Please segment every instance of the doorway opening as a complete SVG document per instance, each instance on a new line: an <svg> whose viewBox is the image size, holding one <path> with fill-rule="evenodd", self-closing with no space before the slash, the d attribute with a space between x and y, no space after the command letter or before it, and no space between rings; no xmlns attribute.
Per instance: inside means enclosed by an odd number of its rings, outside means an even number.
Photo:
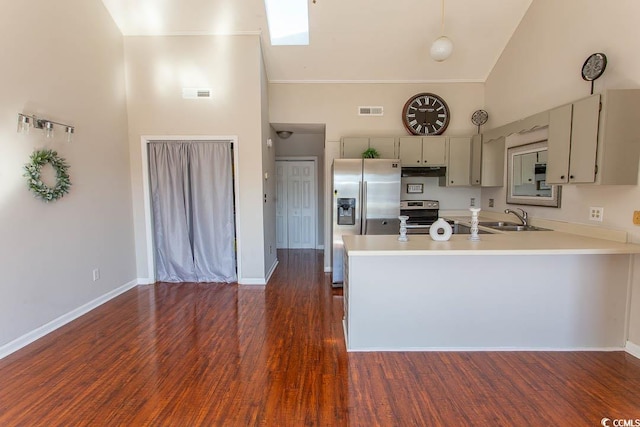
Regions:
<svg viewBox="0 0 640 427"><path fill-rule="evenodd" d="M173 143L177 145L188 146L191 142L195 146L205 147L210 144L225 145L227 149L226 159L227 165L231 170L231 192L226 193L223 204L231 230L227 228L226 235L229 242L224 244L224 256L231 260L234 267L234 281L239 281L241 269L240 262L241 247L236 238L239 226L235 209L238 205L236 185L237 179L236 174L238 169L237 157L234 153L234 147L237 143L237 137L195 136L182 137L170 136L142 136L142 162L146 241L147 269L148 278L144 282L151 284L158 280L158 264L165 261L159 258L158 245L162 243L156 237L156 218L158 211L153 207L157 197L152 191L153 187L151 176L152 171L151 160L152 150L150 146L154 144ZM189 184L185 194L195 191L207 190L211 183L207 181L212 173L201 175L205 177L188 178L187 180L197 179L204 180L199 187L193 187ZM198 243L205 252L211 250L207 246L206 239L213 240L212 234L205 233L195 239L205 239L204 243ZM193 231L189 231L190 235L184 241L192 242L194 238ZM213 213L205 211L205 216L211 217ZM205 256L220 256L214 253L210 253ZM190 210L192 206L187 206L185 210ZM202 277L217 277L206 275ZM220 200L214 203L220 204ZM208 279L206 281L218 281ZM201 153L196 156L201 157ZM188 165L185 169L189 169Z"/></svg>
<svg viewBox="0 0 640 427"><path fill-rule="evenodd" d="M294 158L284 159L278 158L276 162L276 245L277 249L316 249L318 237L317 198L317 158Z"/></svg>

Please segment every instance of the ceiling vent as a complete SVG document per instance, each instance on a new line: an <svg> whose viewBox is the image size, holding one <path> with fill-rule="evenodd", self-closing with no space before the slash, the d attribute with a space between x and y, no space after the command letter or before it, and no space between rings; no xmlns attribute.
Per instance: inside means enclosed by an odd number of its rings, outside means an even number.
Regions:
<svg viewBox="0 0 640 427"><path fill-rule="evenodd" d="M210 88L182 88L182 97L185 99L203 99L212 98L212 92Z"/></svg>
<svg viewBox="0 0 640 427"><path fill-rule="evenodd" d="M358 108L358 114L361 116L383 116L383 107L381 106L361 106L359 107Z"/></svg>

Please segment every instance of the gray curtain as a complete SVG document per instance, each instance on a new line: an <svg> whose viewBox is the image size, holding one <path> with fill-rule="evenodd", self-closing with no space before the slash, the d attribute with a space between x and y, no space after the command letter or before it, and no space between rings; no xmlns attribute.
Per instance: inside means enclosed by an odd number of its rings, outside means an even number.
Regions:
<svg viewBox="0 0 640 427"><path fill-rule="evenodd" d="M230 142L182 141L157 141L149 143L149 160L152 204L153 208L156 267L156 277L158 281L171 282L236 282L236 273L232 157Z"/></svg>

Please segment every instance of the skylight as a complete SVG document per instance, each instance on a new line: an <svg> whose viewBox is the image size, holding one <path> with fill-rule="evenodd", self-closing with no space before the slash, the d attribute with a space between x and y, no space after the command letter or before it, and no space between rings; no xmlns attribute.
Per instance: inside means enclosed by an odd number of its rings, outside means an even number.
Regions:
<svg viewBox="0 0 640 427"><path fill-rule="evenodd" d="M269 29L271 45L309 45L308 7L307 0L264 0L265 4Z"/></svg>

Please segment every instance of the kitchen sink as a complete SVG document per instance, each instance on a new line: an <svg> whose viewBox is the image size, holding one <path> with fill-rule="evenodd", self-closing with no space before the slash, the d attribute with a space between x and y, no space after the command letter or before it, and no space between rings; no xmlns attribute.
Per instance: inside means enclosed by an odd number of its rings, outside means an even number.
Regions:
<svg viewBox="0 0 640 427"><path fill-rule="evenodd" d="M480 226L491 227L496 227L513 226L517 226L518 224L511 222L500 221L492 222L484 222L482 221L478 223Z"/></svg>
<svg viewBox="0 0 640 427"><path fill-rule="evenodd" d="M456 223L452 225L452 228L453 234L471 234L470 227L470 226L463 224ZM492 234L492 232L481 229L477 232L480 234Z"/></svg>
<svg viewBox="0 0 640 427"><path fill-rule="evenodd" d="M488 226L491 228L502 231L550 231L549 229L527 225L507 224L509 225L504 225Z"/></svg>

